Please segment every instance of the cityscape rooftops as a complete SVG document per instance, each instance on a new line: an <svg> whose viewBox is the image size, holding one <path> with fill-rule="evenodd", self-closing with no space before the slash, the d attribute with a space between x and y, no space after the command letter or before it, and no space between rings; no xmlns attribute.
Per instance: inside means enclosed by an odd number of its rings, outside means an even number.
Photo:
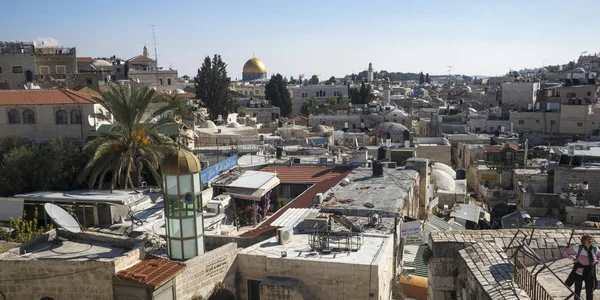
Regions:
<svg viewBox="0 0 600 300"><path fill-rule="evenodd" d="M49 202L78 203L86 203L90 204L95 203L101 203L127 205L139 202L146 199L149 199L147 194L143 193L138 193L128 190L113 190L112 192L108 190L76 190L67 192L61 191L41 191L14 195L15 198L21 198L28 202Z"/></svg>

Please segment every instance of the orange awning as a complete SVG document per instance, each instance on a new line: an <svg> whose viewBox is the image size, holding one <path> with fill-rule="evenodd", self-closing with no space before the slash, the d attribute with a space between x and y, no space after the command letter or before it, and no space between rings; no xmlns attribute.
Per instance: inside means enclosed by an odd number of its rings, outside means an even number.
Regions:
<svg viewBox="0 0 600 300"><path fill-rule="evenodd" d="M406 276L400 276L400 294L406 297L415 299L420 300L427 300L427 296L428 278L423 277L419 276L415 276L411 275L409 280Z"/></svg>

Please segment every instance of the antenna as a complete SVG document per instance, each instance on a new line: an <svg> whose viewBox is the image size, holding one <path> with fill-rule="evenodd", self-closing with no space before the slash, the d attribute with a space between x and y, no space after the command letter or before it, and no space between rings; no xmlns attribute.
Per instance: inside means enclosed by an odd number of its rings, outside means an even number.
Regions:
<svg viewBox="0 0 600 300"><path fill-rule="evenodd" d="M155 61L158 69L157 51L156 44L156 40L155 29L156 25L151 25L152 29L153 39L153 44L155 55Z"/></svg>
<svg viewBox="0 0 600 300"><path fill-rule="evenodd" d="M46 213L52 220L56 225L61 227L73 233L81 233L81 228L78 222L66 211L60 207L54 204L50 203L46 203L44 206Z"/></svg>

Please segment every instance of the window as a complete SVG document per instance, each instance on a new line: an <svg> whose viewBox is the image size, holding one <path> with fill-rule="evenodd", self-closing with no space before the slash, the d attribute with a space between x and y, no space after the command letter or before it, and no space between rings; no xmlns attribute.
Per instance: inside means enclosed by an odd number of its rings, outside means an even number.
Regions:
<svg viewBox="0 0 600 300"><path fill-rule="evenodd" d="M26 124L35 124L35 116L34 112L30 109L26 109L23 113L23 123Z"/></svg>
<svg viewBox="0 0 600 300"><path fill-rule="evenodd" d="M167 80L167 85L171 85L171 80L169 77Z"/></svg>
<svg viewBox="0 0 600 300"><path fill-rule="evenodd" d="M326 96L326 92L321 90L322 91L317 91L316 93L316 97L324 97Z"/></svg>
<svg viewBox="0 0 600 300"><path fill-rule="evenodd" d="M13 73L23 73L23 67L21 66L13 66L12 69L13 69Z"/></svg>
<svg viewBox="0 0 600 300"><path fill-rule="evenodd" d="M160 85L163 85L163 81L164 80L160 79L159 80Z"/></svg>
<svg viewBox="0 0 600 300"><path fill-rule="evenodd" d="M522 124L520 125L524 124L524 120L520 120L519 119L518 124Z"/></svg>
<svg viewBox="0 0 600 300"><path fill-rule="evenodd" d="M261 281L247 279L248 295L248 300L260 300L260 285Z"/></svg>
<svg viewBox="0 0 600 300"><path fill-rule="evenodd" d="M55 70L56 74L66 74L66 66L64 65L57 65L56 67L55 65Z"/></svg>
<svg viewBox="0 0 600 300"><path fill-rule="evenodd" d="M539 124L540 122L540 120L535 120L535 123Z"/></svg>
<svg viewBox="0 0 600 300"><path fill-rule="evenodd" d="M45 75L50 73L50 67L48 66L40 66L40 75Z"/></svg>
<svg viewBox="0 0 600 300"><path fill-rule="evenodd" d="M66 111L61 109L56 112L56 124L68 124L67 119L67 115Z"/></svg>
<svg viewBox="0 0 600 300"><path fill-rule="evenodd" d="M71 124L81 124L81 115L79 110L75 109L71 111L70 116L71 120Z"/></svg>
<svg viewBox="0 0 600 300"><path fill-rule="evenodd" d="M18 111L14 109L13 109L8 112L8 118L9 124L20 124L20 116Z"/></svg>
<svg viewBox="0 0 600 300"><path fill-rule="evenodd" d="M86 85L90 86L93 85L93 81L92 78L86 78Z"/></svg>
<svg viewBox="0 0 600 300"><path fill-rule="evenodd" d="M117 73L121 73L121 69L120 68L116 68L116 71Z"/></svg>
<svg viewBox="0 0 600 300"><path fill-rule="evenodd" d="M555 125L556 124L556 120L551 120L550 123L551 125Z"/></svg>
<svg viewBox="0 0 600 300"><path fill-rule="evenodd" d="M592 92L590 91L588 91L587 94L587 96L592 96Z"/></svg>
<svg viewBox="0 0 600 300"><path fill-rule="evenodd" d="M577 127L583 127L583 122L577 122Z"/></svg>
<svg viewBox="0 0 600 300"><path fill-rule="evenodd" d="M2 66L0 66L0 74L2 74Z"/></svg>

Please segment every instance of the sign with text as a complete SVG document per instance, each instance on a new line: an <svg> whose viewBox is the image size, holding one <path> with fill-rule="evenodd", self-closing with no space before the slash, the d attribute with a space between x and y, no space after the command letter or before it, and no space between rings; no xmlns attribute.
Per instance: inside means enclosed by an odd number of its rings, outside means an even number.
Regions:
<svg viewBox="0 0 600 300"><path fill-rule="evenodd" d="M420 237L421 224L419 220L414 221L406 222L402 223L401 236L404 237L409 237L418 236Z"/></svg>

